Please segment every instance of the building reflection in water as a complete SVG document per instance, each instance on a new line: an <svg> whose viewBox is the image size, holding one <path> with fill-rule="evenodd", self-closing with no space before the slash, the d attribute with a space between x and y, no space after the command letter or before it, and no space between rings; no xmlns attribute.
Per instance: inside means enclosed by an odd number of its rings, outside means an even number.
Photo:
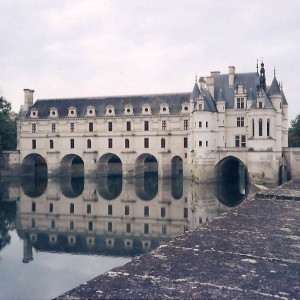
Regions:
<svg viewBox="0 0 300 300"><path fill-rule="evenodd" d="M37 180L33 178L21 181L20 197L17 203L17 232L24 242L23 262L27 263L33 260L33 248L39 251L72 253L90 255L103 255L133 256L149 251L164 242L211 219L241 202L248 193L248 189L233 186L223 185L219 182L215 184L196 184L191 181L177 177L169 179L159 179L155 176L147 176L136 179L123 179L119 177L108 176L99 178L54 178Z"/></svg>

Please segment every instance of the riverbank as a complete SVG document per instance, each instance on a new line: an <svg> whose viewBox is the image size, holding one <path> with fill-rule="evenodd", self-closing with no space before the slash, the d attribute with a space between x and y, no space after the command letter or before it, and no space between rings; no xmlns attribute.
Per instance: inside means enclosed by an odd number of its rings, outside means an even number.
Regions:
<svg viewBox="0 0 300 300"><path fill-rule="evenodd" d="M136 258L126 265L114 269L60 296L55 299L129 299L165 299L169 298L230 299L300 299L300 179L298 178L279 187L258 192L254 198L247 199L238 207L202 226L181 235L155 250L149 253Z"/></svg>

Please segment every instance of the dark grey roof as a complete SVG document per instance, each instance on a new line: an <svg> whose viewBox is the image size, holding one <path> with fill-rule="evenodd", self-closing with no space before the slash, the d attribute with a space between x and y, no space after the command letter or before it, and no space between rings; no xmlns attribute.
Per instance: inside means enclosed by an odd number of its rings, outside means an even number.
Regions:
<svg viewBox="0 0 300 300"><path fill-rule="evenodd" d="M221 88L223 93L225 101L225 106L227 109L230 108L234 108L234 91L237 84L243 84L247 91L248 93L251 89L249 88L256 89L257 84L259 84L259 75L255 72L251 72L253 73L236 73L234 77L234 82L233 86L229 86L229 75L227 74L221 74L214 76L214 82L215 86L214 99L218 99L218 94Z"/></svg>
<svg viewBox="0 0 300 300"><path fill-rule="evenodd" d="M281 92L283 103L284 105L288 105L288 102L287 101L284 93L282 89Z"/></svg>
<svg viewBox="0 0 300 300"><path fill-rule="evenodd" d="M106 110L106 106L110 105L114 105L115 114L116 116L124 114L124 105L132 105L134 115L141 115L142 111L142 104L149 104L153 115L158 115L160 108L160 104L164 103L169 104L170 114L180 114L182 108L181 104L190 100L191 93L180 93L176 94L167 94L145 95L123 96L96 97L92 98L80 98L58 99L38 99L29 109L25 117L28 118L30 114L30 109L35 108L37 109L39 118L46 118L49 116L50 110L53 107L57 108L59 117L68 117L68 108L72 106L76 108L77 113L77 117L85 117L86 115L88 106L93 106L96 111L96 116L105 116Z"/></svg>
<svg viewBox="0 0 300 300"><path fill-rule="evenodd" d="M274 77L272 83L268 91L268 95L272 95L279 94L280 96L281 92L280 87L278 82L275 76Z"/></svg>
<svg viewBox="0 0 300 300"><path fill-rule="evenodd" d="M264 90L265 89L260 89L260 93L261 92L263 93L264 103L264 108L274 108L274 107L268 96ZM252 105L252 108L257 108L257 98L255 98Z"/></svg>
<svg viewBox="0 0 300 300"><path fill-rule="evenodd" d="M207 89L206 89L202 91L202 95L204 100L204 111L217 112L216 104L212 97L210 93Z"/></svg>
<svg viewBox="0 0 300 300"><path fill-rule="evenodd" d="M217 100L217 102L220 101L225 101L225 99L222 88L220 88L216 102Z"/></svg>
<svg viewBox="0 0 300 300"><path fill-rule="evenodd" d="M193 90L191 95L191 99L196 99L198 98L200 94L200 90L198 85L197 82L195 82Z"/></svg>

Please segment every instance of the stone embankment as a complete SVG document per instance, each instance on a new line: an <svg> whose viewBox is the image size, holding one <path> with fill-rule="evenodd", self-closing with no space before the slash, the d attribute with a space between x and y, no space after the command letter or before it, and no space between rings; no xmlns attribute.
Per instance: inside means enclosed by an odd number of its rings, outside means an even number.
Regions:
<svg viewBox="0 0 300 300"><path fill-rule="evenodd" d="M263 190L257 193L255 197L244 201L240 206L204 225L182 235L153 251L134 259L129 263L121 267L116 268L58 297L58 299L188 299L300 299L300 179L296 179L279 187L269 190Z"/></svg>

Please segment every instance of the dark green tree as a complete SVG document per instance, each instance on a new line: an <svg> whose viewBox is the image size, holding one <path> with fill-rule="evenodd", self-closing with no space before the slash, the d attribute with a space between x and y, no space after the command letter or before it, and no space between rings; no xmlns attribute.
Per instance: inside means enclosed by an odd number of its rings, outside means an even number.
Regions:
<svg viewBox="0 0 300 300"><path fill-rule="evenodd" d="M288 143L289 147L300 147L300 115L297 115L294 120L291 121L291 126L288 131Z"/></svg>
<svg viewBox="0 0 300 300"><path fill-rule="evenodd" d="M11 103L7 101L4 97L0 97L0 151L5 150L12 150L16 149L16 140L17 136L16 129L16 125L11 108Z"/></svg>

